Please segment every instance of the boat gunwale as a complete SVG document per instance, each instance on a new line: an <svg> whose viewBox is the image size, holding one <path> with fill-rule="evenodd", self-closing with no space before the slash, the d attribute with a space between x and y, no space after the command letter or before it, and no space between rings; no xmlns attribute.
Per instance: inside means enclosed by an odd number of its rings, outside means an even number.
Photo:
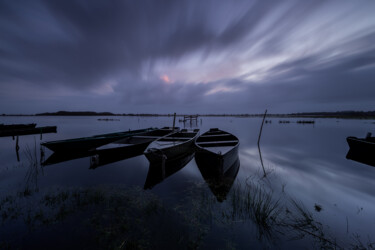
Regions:
<svg viewBox="0 0 375 250"><path fill-rule="evenodd" d="M79 141L85 140L86 141L102 139L108 139L116 137L123 135L130 134L128 133L133 131L131 130L129 131L118 132L105 134L91 136L85 137L76 138L61 140L50 141L41 143L41 145L45 146L46 145L56 145L60 143L74 142ZM156 128L148 128L141 130L143 129L133 130L134 131L139 131L139 135L140 134L152 131L157 130Z"/></svg>
<svg viewBox="0 0 375 250"><path fill-rule="evenodd" d="M371 144L375 145L375 142L368 140L365 138L360 138L349 136L351 137L347 137L348 142L349 140L352 141L359 142L367 144Z"/></svg>
<svg viewBox="0 0 375 250"><path fill-rule="evenodd" d="M193 132L191 131L181 131L173 132L152 142L145 150L145 153L151 149L155 149L166 150L171 148L174 147L180 146L186 144L191 141L194 140L194 141L198 138L199 134L199 130L197 131L194 130ZM189 138L188 139L181 142L182 143L173 144L170 146L164 147L161 149L157 147L150 147L150 145L155 144L156 144L160 141L164 141L162 140L164 139L175 133L187 133L191 134L196 133L193 137ZM176 138L181 139L181 137L178 137ZM170 141L174 141L176 140L172 140Z"/></svg>

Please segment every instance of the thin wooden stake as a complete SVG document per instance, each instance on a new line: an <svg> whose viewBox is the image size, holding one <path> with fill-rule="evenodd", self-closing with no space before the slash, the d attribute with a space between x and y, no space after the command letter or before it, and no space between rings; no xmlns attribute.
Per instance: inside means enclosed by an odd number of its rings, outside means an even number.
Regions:
<svg viewBox="0 0 375 250"><path fill-rule="evenodd" d="M267 174L266 173L264 166L262 157L261 153L260 144L260 140L262 132L262 130L264 123L265 118L267 113L267 109L266 109L263 117L262 124L260 130L257 144L258 146L259 154L262 168L264 173L264 177L266 177Z"/></svg>
<svg viewBox="0 0 375 250"><path fill-rule="evenodd" d="M267 109L266 109L264 114L261 126L258 139L258 145L259 145L262 132L262 130L264 123L265 118L267 113Z"/></svg>

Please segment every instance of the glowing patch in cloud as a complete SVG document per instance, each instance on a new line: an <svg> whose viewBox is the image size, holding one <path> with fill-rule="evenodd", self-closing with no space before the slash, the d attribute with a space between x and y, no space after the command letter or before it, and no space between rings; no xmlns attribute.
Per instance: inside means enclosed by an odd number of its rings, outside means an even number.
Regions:
<svg viewBox="0 0 375 250"><path fill-rule="evenodd" d="M161 76L160 79L164 82L168 84L172 84L173 83L168 76L168 75L165 74Z"/></svg>

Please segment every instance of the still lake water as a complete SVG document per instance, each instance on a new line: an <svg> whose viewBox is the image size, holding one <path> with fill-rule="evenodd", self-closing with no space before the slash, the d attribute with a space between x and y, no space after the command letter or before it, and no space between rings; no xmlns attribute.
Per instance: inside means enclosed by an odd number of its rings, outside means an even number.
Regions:
<svg viewBox="0 0 375 250"><path fill-rule="evenodd" d="M52 241L83 247L73 237L71 241L64 241L63 229L57 227L66 228L73 225L77 215L70 211L66 217L46 225L40 223L31 230L27 223L27 216L35 207L35 202L48 192L59 192L63 190L115 187L136 189L138 193L154 195L166 208L175 211L178 206L191 206L195 201L206 213L208 209L216 210L213 221L200 220L199 224L189 224L190 230L205 230L192 248L212 249L283 248L295 247L310 249L333 243L339 248L352 248L356 246L366 246L375 240L375 167L345 159L349 148L346 142L346 136L364 137L367 132L375 132L375 125L373 120L316 119L314 124L296 124L297 119L286 119L292 123L280 124L278 118L267 119L273 122L264 124L260 146L262 162L257 145L258 134L262 119L257 118L213 117L200 117L197 124L193 123L192 127L201 129L201 134L214 126L234 134L240 139L239 157L240 163L239 171L225 201L218 202L206 183L193 159L183 168L154 186L151 190L143 191L149 168L149 161L142 155L119 161L94 169L90 169L90 156L42 167L30 175L30 153L40 161L40 142L101 134L141 128L171 126L173 117L109 117L120 121L98 121L98 117L0 117L0 123L8 124L19 123L37 123L37 126L57 126L57 134L44 134L41 141L39 135L21 136L19 140L19 162L17 159L14 140L10 137L0 138L0 212L2 216L0 227L0 247L51 247ZM277 214L267 222L275 228L283 223L280 230L267 229L267 225L256 225L262 223L250 216L241 215L241 205L233 205L249 184L256 187L254 192L261 190L280 205L279 215L292 210L293 200L310 215L319 229L310 225L300 226L294 221L286 226L282 218L276 224L273 219ZM221 216L231 210L231 222L217 222L217 215ZM8 218L4 210L11 214L12 209L10 204L15 204L17 213L12 218ZM145 248L161 248L163 244L155 242ZM78 234L77 239L91 239L86 233L82 233L82 237ZM193 192L205 192L204 199L198 200L200 196ZM51 242L40 245L47 234ZM45 148L45 159L53 153ZM26 186L30 189L24 197ZM159 231L156 226L150 230ZM179 243L184 244L183 236ZM176 125L183 127L183 122Z"/></svg>

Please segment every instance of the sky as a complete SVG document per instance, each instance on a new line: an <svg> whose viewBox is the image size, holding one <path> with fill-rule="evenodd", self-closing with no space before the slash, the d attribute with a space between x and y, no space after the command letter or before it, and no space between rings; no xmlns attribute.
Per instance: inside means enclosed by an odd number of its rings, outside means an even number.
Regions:
<svg viewBox="0 0 375 250"><path fill-rule="evenodd" d="M375 0L352 1L344 0L328 1L313 0L277 1L259 0L231 1L187 0L171 1L115 0L66 1L52 0L0 0L0 114L30 114L63 110L74 111L107 111L117 113L233 113L263 113L266 108L269 113L281 113L350 110L375 110Z"/></svg>

